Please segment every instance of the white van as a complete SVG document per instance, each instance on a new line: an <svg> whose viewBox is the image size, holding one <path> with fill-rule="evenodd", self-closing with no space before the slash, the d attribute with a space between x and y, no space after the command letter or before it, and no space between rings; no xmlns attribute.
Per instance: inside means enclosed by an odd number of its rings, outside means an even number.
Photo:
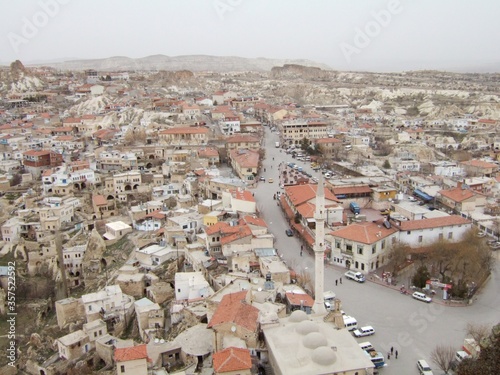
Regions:
<svg viewBox="0 0 500 375"><path fill-rule="evenodd" d="M365 281L365 277L362 273L353 271L348 271L344 274L347 279L351 279L358 282L362 283Z"/></svg>
<svg viewBox="0 0 500 375"><path fill-rule="evenodd" d="M365 351L370 352L376 351L370 342L361 342L363 343L359 343L360 348Z"/></svg>
<svg viewBox="0 0 500 375"><path fill-rule="evenodd" d="M421 301L429 303L432 302L432 298L428 297L426 294L419 292L414 292L412 295L413 298Z"/></svg>
<svg viewBox="0 0 500 375"><path fill-rule="evenodd" d="M430 367L426 361L424 360L418 360L417 363L417 367L421 375L433 375L433 373Z"/></svg>
<svg viewBox="0 0 500 375"><path fill-rule="evenodd" d="M353 317L345 315L343 315L344 324L346 328L350 331L357 329L357 320Z"/></svg>

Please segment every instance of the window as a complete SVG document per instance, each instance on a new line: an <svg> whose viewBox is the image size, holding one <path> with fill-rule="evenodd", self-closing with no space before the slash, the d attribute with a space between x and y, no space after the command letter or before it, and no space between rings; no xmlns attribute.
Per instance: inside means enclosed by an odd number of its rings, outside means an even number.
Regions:
<svg viewBox="0 0 500 375"><path fill-rule="evenodd" d="M359 255L363 255L363 246L359 246L358 244L357 249L357 254Z"/></svg>
<svg viewBox="0 0 500 375"><path fill-rule="evenodd" d="M376 252L376 245L373 245L372 248L372 254L375 254Z"/></svg>
<svg viewBox="0 0 500 375"><path fill-rule="evenodd" d="M346 244L346 251L351 252L352 252L352 244Z"/></svg>
<svg viewBox="0 0 500 375"><path fill-rule="evenodd" d="M335 248L340 249L341 245L341 241L337 240L335 240Z"/></svg>
<svg viewBox="0 0 500 375"><path fill-rule="evenodd" d="M449 232L448 235L448 239L452 239L453 235L453 232Z"/></svg>
<svg viewBox="0 0 500 375"><path fill-rule="evenodd" d="M125 371L125 365L121 365L120 368L120 370L123 374Z"/></svg>
<svg viewBox="0 0 500 375"><path fill-rule="evenodd" d="M418 242L420 243L423 242L423 237L421 234L418 238Z"/></svg>
<svg viewBox="0 0 500 375"><path fill-rule="evenodd" d="M442 240L443 238L443 233L440 233L439 236L439 240Z"/></svg>
<svg viewBox="0 0 500 375"><path fill-rule="evenodd" d="M381 245L381 249L385 249L386 241L384 240L386 239L382 240Z"/></svg>

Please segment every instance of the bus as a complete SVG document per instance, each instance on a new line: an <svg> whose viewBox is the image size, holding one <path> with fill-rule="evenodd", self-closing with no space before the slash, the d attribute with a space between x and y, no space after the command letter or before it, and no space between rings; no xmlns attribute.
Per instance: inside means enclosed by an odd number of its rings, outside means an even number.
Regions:
<svg viewBox="0 0 500 375"><path fill-rule="evenodd" d="M366 355L368 355L373 364L374 364L375 368L379 368L385 366L385 362L383 354L380 352L373 351L367 352L369 351L364 351Z"/></svg>

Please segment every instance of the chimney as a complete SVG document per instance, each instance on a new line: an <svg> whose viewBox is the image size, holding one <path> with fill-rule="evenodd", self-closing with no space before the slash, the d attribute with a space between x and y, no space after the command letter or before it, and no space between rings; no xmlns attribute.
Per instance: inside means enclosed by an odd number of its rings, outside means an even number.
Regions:
<svg viewBox="0 0 500 375"><path fill-rule="evenodd" d="M459 181L457 183L457 188L462 188L462 183L463 182Z"/></svg>

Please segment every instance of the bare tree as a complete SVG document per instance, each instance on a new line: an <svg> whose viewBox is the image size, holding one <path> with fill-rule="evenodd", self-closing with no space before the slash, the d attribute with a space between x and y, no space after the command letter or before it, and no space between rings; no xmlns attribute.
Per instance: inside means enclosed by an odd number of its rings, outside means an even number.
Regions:
<svg viewBox="0 0 500 375"><path fill-rule="evenodd" d="M401 266L406 262L409 251L409 246L403 243L397 243L391 247L388 256L390 265L393 276L396 276Z"/></svg>
<svg viewBox="0 0 500 375"><path fill-rule="evenodd" d="M470 336L475 340L477 344L479 344L483 338L487 337L490 333L491 329L487 324L471 323L467 323L465 330L466 331L466 335Z"/></svg>
<svg viewBox="0 0 500 375"><path fill-rule="evenodd" d="M455 354L455 350L453 346L437 345L431 353L431 358L434 363L442 370L447 374L452 368Z"/></svg>

